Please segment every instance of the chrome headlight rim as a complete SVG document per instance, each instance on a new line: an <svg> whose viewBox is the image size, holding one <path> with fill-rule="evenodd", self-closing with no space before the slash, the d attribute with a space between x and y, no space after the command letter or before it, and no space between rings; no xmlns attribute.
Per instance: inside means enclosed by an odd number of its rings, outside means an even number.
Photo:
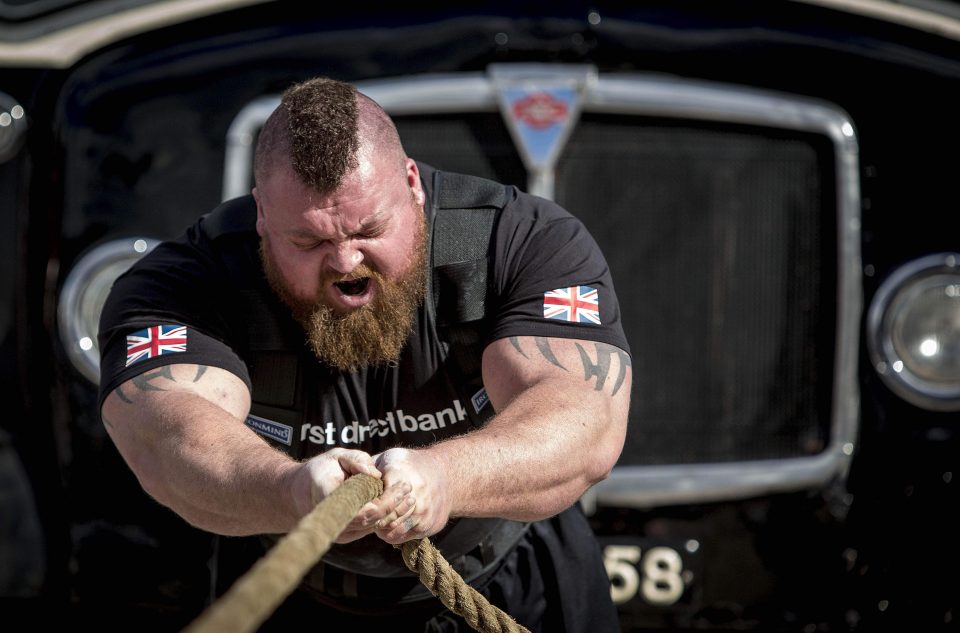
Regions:
<svg viewBox="0 0 960 633"><path fill-rule="evenodd" d="M960 253L945 252L924 256L901 265L882 282L871 302L867 315L867 342L871 363L885 385L900 398L913 405L936 412L951 412L960 410L960 381L954 385L933 382L913 372L897 350L891 334L895 325L890 321L895 317L890 311L897 307L897 303L909 300L908 294L914 298L924 291L942 284L939 280L945 277L955 278L954 285L960 285Z"/></svg>
<svg viewBox="0 0 960 633"><path fill-rule="evenodd" d="M100 283L109 288L118 276L158 244L160 240L144 237L124 237L98 244L82 254L71 269L60 290L57 313L59 333L62 345L71 364L77 371L93 384L100 384L100 360L97 333L103 302L97 299L105 299L105 293L100 298L95 291Z"/></svg>

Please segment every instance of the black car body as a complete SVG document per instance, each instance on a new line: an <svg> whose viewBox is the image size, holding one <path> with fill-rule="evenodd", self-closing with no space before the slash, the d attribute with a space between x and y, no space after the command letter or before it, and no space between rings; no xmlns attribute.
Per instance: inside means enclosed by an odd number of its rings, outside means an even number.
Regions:
<svg viewBox="0 0 960 633"><path fill-rule="evenodd" d="M145 495L105 434L96 409L96 315L113 278L157 241L172 237L223 199L249 192L251 151L260 124L289 84L319 74L354 82L395 116L408 154L441 168L492 177L555 199L585 221L610 261L633 352L634 381L629 436L617 469L582 499L602 543L624 630L930 631L956 628L960 603L956 469L960 436L960 215L953 189L960 138L960 10L945 2L894 3L852 0L594 3L306 3L275 1L4 0L0 5L0 386L8 410L0 426L0 591L7 616L96 624L100 630L179 630L208 604L217 571L210 564L219 540L189 526Z"/></svg>

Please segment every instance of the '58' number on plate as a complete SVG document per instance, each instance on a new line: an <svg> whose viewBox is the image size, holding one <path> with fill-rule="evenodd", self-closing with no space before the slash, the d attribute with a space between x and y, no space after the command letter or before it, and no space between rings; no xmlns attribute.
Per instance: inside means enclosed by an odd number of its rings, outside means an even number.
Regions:
<svg viewBox="0 0 960 633"><path fill-rule="evenodd" d="M634 545L608 545L603 549L605 567L611 582L611 596L615 604L626 603L639 594L642 600L649 604L659 606L668 606L676 603L684 593L687 581L692 580L692 574L684 572L682 559L679 553L670 547L658 546L642 551L641 547Z"/></svg>

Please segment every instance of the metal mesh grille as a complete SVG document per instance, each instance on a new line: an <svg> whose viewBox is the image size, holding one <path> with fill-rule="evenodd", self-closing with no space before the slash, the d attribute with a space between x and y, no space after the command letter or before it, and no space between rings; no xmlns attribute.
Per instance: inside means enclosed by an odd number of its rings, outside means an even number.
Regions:
<svg viewBox="0 0 960 633"><path fill-rule="evenodd" d="M694 124L679 125L632 116L583 115L557 166L555 199L583 220L603 250L611 267L633 356L634 375L630 430L620 463L643 465L724 462L791 457L818 453L829 438L835 311L835 220L832 149L827 139L753 128ZM396 118L408 154L448 170L465 172L525 186L524 169L498 114Z"/></svg>
<svg viewBox="0 0 960 633"><path fill-rule="evenodd" d="M633 355L634 379L630 431L620 464L710 463L797 456L820 451L828 438L835 292L833 213L824 202L832 198L830 149L825 142L757 130L690 127L653 122L640 126L636 117L586 117L580 122L558 166L556 200L583 219L604 250L612 270Z"/></svg>
<svg viewBox="0 0 960 633"><path fill-rule="evenodd" d="M470 114L421 116L393 116L406 152L410 156L428 163L439 169L483 177L503 183L516 185L523 189L526 185L526 172L498 112Z"/></svg>

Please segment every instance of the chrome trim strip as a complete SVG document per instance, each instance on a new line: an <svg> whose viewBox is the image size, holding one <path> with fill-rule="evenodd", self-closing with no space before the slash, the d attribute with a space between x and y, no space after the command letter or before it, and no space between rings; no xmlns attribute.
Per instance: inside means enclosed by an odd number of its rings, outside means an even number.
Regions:
<svg viewBox="0 0 960 633"><path fill-rule="evenodd" d="M269 2L274 0L165 0L118 11L23 41L0 42L0 64L60 68L69 67L85 55L122 39L199 17L221 13L244 6ZM956 9L947 3L924 2L923 6L907 6L909 2L896 3L873 0L791 0L796 2L889 22L955 40L960 39L960 21L957 17Z"/></svg>
<svg viewBox="0 0 960 633"><path fill-rule="evenodd" d="M823 134L832 141L836 156L838 244L837 341L846 343L835 350L835 379L830 442L823 452L813 457L725 464L616 467L609 478L593 487L584 497L584 506L648 507L652 505L741 498L822 485L836 477L846 477L854 450L859 416L859 390L856 373L859 350L859 321L862 309L860 230L859 153L854 125L846 113L829 104L800 97L716 83L640 74L598 75L586 90L581 112L601 112L707 120L774 127ZM359 89L379 102L391 114L414 114L493 111L498 107L492 80L479 72L450 75L428 75L357 83ZM252 103L237 116L228 141L224 190L224 198L248 193L252 134L264 118L265 103L277 104L276 96ZM246 132L233 135L235 128ZM247 169L246 181L240 172Z"/></svg>
<svg viewBox="0 0 960 633"><path fill-rule="evenodd" d="M274 0L164 0L115 12L51 32L29 40L10 42L0 42L0 63L11 66L16 65L34 67L67 68L85 55L122 39L168 26L254 4L259 4Z"/></svg>
<svg viewBox="0 0 960 633"><path fill-rule="evenodd" d="M763 460L725 464L642 466L620 466L615 468L609 478L589 490L580 501L589 514L598 506L611 507L649 508L658 506L708 502L761 496L770 493L818 487L838 474L838 464L849 461L852 445L837 450L833 447L812 458L776 460Z"/></svg>
<svg viewBox="0 0 960 633"><path fill-rule="evenodd" d="M392 115L437 114L463 112L497 112L497 102L493 87L484 75L477 73L419 75L413 79L405 78L374 80L355 83L357 89L377 102ZM254 100L239 112L228 129L227 137L222 201L248 194L253 184L251 171L256 133L280 102L280 95L269 95Z"/></svg>
<svg viewBox="0 0 960 633"><path fill-rule="evenodd" d="M960 39L960 22L957 18L959 9L951 3L932 0L921 1L913 0L884 1L878 0L790 0L799 3L815 5L840 12L844 12L884 21L924 31L950 39Z"/></svg>
<svg viewBox="0 0 960 633"><path fill-rule="evenodd" d="M279 103L279 96L264 96L249 103L235 116L228 129L226 138L225 159L221 199L226 200L249 194L253 185L253 159L257 132Z"/></svg>

